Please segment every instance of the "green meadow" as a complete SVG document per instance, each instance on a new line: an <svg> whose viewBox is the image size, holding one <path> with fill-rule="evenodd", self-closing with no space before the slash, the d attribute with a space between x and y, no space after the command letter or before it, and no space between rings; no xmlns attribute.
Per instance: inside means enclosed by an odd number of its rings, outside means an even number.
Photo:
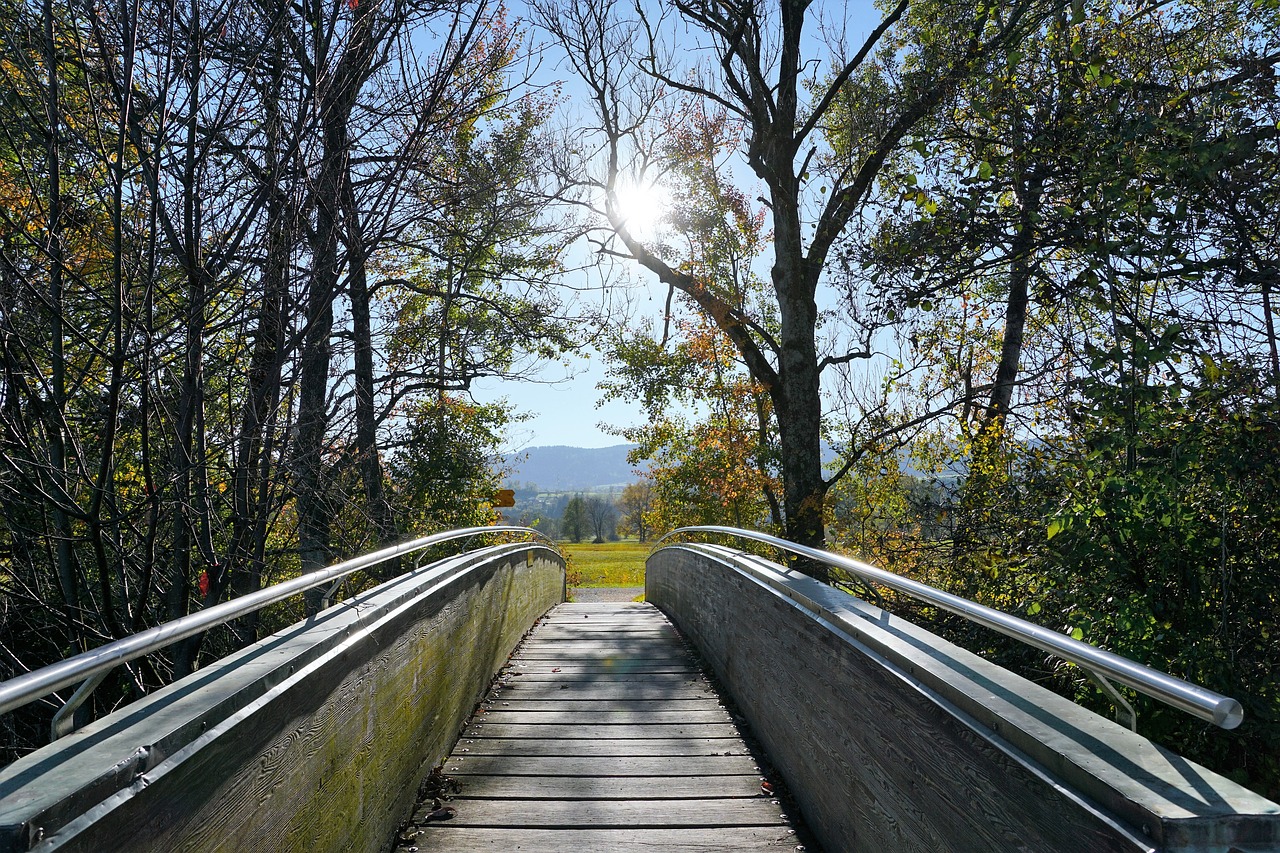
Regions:
<svg viewBox="0 0 1280 853"><path fill-rule="evenodd" d="M557 543L568 559L568 582L570 586L583 587L644 587L644 562L650 550L650 544L624 540L600 544L562 542Z"/></svg>

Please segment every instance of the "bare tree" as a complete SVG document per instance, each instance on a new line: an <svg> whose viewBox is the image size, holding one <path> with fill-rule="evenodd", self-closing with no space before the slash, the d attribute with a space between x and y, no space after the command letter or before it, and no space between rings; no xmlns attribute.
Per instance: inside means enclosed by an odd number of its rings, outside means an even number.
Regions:
<svg viewBox="0 0 1280 853"><path fill-rule="evenodd" d="M587 520L594 535L593 543L598 544L602 543L616 534L617 520L617 511L612 502L599 497L593 497L586 499L585 505Z"/></svg>
<svg viewBox="0 0 1280 853"><path fill-rule="evenodd" d="M733 340L751 374L770 394L778 423L787 537L814 546L824 541L824 499L832 481L823 478L820 442L823 421L822 370L870 356L862 351L821 352L817 298L831 251L861 209L886 161L907 134L995 49L1021 34L1050 3L1033 0L978 8L958 3L933 3L917 14L907 0L895 4L857 49L849 52L841 41L828 42L815 57L804 55L822 36L812 32L818 11L806 2L756 3L681 1L659 4L655 15L641 8L628 20L616 5L549 1L538 4L542 23L558 41L585 87L595 121L578 142L586 160L576 169L583 204L595 210L607 225L601 251L630 258L668 287L685 294ZM724 291L692 275L629 230L618 192L624 182L650 179L664 167L655 156L656 117L675 108L665 97L705 105L708 112L723 110L745 129L740 153L763 184L773 232L771 280L780 322L776 331L762 326ZM676 55L693 58L683 68L669 59ZM815 574L825 575L823 566L808 566ZM833 129L845 142L833 145ZM851 102L864 110L849 112Z"/></svg>

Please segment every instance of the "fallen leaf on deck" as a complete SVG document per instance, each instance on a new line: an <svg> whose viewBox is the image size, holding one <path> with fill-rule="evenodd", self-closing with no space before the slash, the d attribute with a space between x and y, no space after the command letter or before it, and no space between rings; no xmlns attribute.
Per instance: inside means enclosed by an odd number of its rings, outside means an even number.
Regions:
<svg viewBox="0 0 1280 853"><path fill-rule="evenodd" d="M448 820L455 816L457 812L456 808L449 806L445 806L434 810L426 815L424 822L428 822Z"/></svg>

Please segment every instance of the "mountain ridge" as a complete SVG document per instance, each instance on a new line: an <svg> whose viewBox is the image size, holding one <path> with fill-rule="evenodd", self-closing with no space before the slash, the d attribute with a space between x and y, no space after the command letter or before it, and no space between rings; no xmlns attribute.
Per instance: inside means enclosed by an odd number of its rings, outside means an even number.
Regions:
<svg viewBox="0 0 1280 853"><path fill-rule="evenodd" d="M513 471L506 478L509 485L520 484L527 488L533 486L542 491L573 491L625 485L640 478L636 470L645 470L648 465L634 466L627 462L627 454L638 445L632 444L621 444L598 448L585 448L562 445L550 445L530 447L508 458Z"/></svg>

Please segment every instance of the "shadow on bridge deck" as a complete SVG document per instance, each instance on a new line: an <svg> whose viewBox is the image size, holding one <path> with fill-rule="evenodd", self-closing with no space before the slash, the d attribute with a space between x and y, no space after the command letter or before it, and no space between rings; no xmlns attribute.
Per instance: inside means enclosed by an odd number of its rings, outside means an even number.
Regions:
<svg viewBox="0 0 1280 853"><path fill-rule="evenodd" d="M448 820L428 821L436 803L422 803L404 845L427 851L514 850L555 852L576 849L620 851L795 850L797 838L778 804L762 794L760 770L715 691L665 617L649 604L583 603L555 607L516 652L495 688L468 726L443 771L458 790L448 805L457 812Z"/></svg>

